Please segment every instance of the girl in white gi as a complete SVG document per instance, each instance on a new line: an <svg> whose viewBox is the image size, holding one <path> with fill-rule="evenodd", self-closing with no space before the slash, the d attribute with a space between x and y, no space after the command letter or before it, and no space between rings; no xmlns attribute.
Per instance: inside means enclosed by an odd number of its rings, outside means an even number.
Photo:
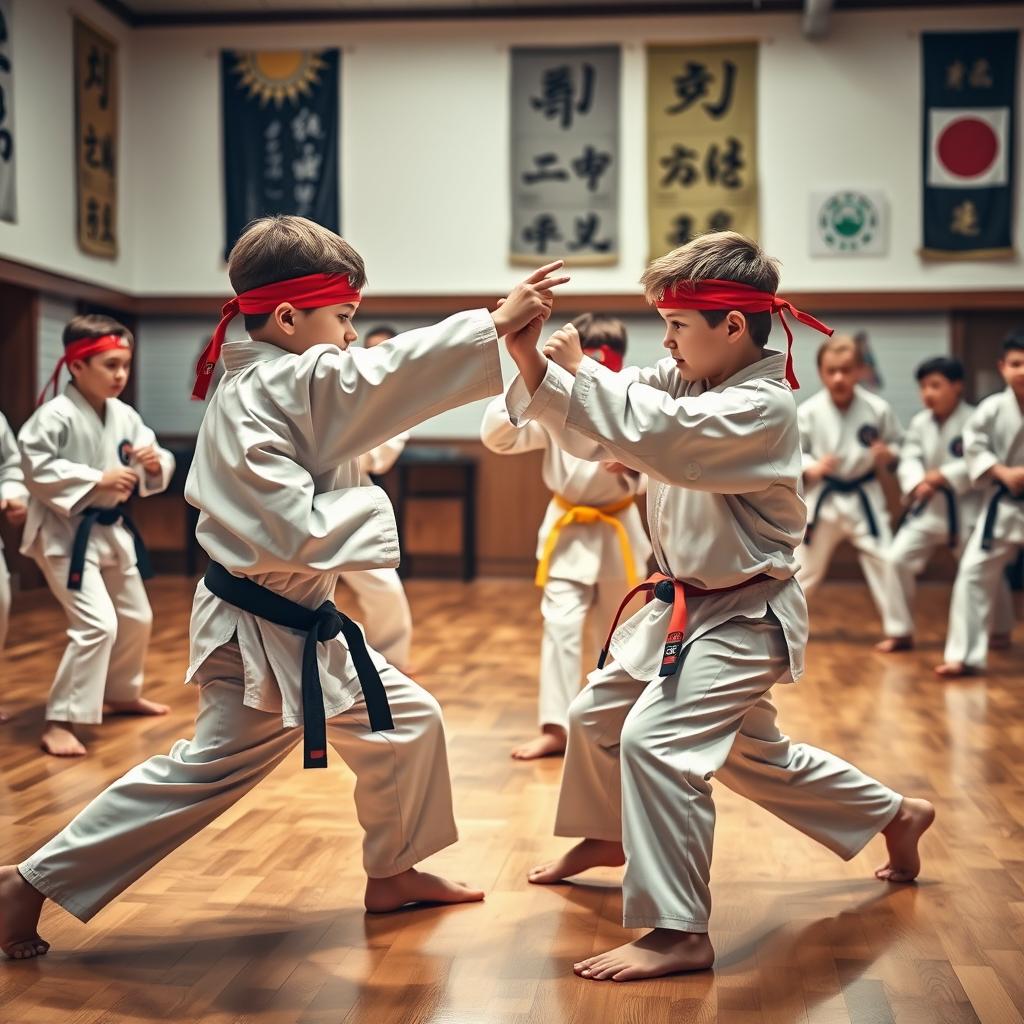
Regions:
<svg viewBox="0 0 1024 1024"><path fill-rule="evenodd" d="M964 455L963 429L974 408L962 398L964 370L960 361L943 355L925 361L915 370L924 409L913 417L901 447L898 476L906 507L887 556L902 583L908 613L912 606L917 578L938 546L948 546L959 562L982 506L982 493L970 480ZM1004 575L996 604L996 621L992 639L993 646L1006 647L1013 623L1011 591ZM909 616L897 631L909 638L913 633L913 620Z"/></svg>
<svg viewBox="0 0 1024 1024"><path fill-rule="evenodd" d="M886 638L876 648L886 652L908 648L912 641L906 631L909 614L898 575L886 556L892 537L885 496L875 470L895 464L902 432L892 408L883 399L856 383L862 368L862 355L854 338L837 337L825 342L818 351L818 370L825 388L799 406L798 421L803 453L803 475L808 513L806 537L796 554L799 582L810 599L825 577L834 549L845 539L857 549L861 568L880 614Z"/></svg>
<svg viewBox="0 0 1024 1024"><path fill-rule="evenodd" d="M340 578L356 596L361 612L357 619L364 628L368 643L391 664L406 674L411 672L410 657L412 622L410 606L398 572L393 568L375 568L341 573ZM371 483L371 475L379 476L388 472L399 458L409 438L408 432L403 432L360 456L361 481L365 486ZM364 345L368 350L395 337L396 331L382 326L371 330L365 337Z"/></svg>
<svg viewBox="0 0 1024 1024"><path fill-rule="evenodd" d="M26 517L28 492L25 488L20 456L15 436L6 418L0 412L0 508L11 527L23 526ZM3 546L0 540L0 651L5 646L8 630L11 601L10 578L3 552ZM7 721L8 715L0 708L0 722Z"/></svg>
<svg viewBox="0 0 1024 1024"><path fill-rule="evenodd" d="M544 450L543 480L554 493L538 535L536 584L544 588L541 606L543 625L539 688L539 723L542 735L512 751L512 758L526 760L565 752L569 705L580 689L583 629L588 616L599 642L623 595L645 574L651 550L634 497L641 489L641 475L616 462L587 461L561 450L555 437L539 421L516 426L510 421L504 398L498 398L485 411L481 435L483 443L494 452L505 454ZM626 347L626 326L616 319L585 314L573 321L585 353L615 372L621 369Z"/></svg>
<svg viewBox="0 0 1024 1024"><path fill-rule="evenodd" d="M54 756L81 756L87 752L74 727L102 722L104 713L163 715L170 709L141 697L144 659L153 620L143 581L146 568L144 550L123 505L134 492L144 497L166 490L174 470L174 457L160 446L137 412L118 398L128 382L134 342L130 330L108 316L90 315L74 317L64 329L64 354L51 380L56 397L39 407L19 432L22 466L30 498L21 551L34 558L68 618L68 642L50 691L41 746ZM56 392L61 366L68 365L72 378L61 395Z"/></svg>
<svg viewBox="0 0 1024 1024"><path fill-rule="evenodd" d="M642 282L665 322L668 357L654 367L614 374L584 356L572 325L556 332L544 348L550 363L534 349L538 331L529 329L507 339L521 374L507 394L513 423L540 419L571 450L619 460L649 475L649 527L660 571L645 584L655 599L616 631L609 647L615 662L595 671L570 708L569 735L555 833L584 838L565 855L529 873L532 883L553 883L597 865L626 865L623 884L624 926L654 929L638 940L576 963L575 972L584 978L626 980L708 967L715 957L707 935L715 812L710 781L714 776L845 858L853 857L877 832L884 832L890 856L878 879L907 881L919 873L918 839L934 817L929 803L904 798L826 751L789 741L777 725L770 687L801 676L807 631L806 605L796 575L794 551L803 534L806 510L798 492L802 467L790 358L765 349L773 311L787 311L812 327L828 330L775 295L778 266L742 235L725 232L705 235L651 263Z"/></svg>
<svg viewBox="0 0 1024 1024"><path fill-rule="evenodd" d="M352 325L365 279L362 259L343 239L304 218L285 216L253 221L235 245L227 268L236 293L198 367L195 396L205 397L230 320L241 310L250 339L223 344L225 370L200 429L185 497L200 510L197 538L212 560L193 602L189 680L200 688L195 737L129 771L81 812L68 828L17 868L0 868L0 948L19 958L47 951L36 930L43 898L48 897L85 922L147 870L232 805L269 773L302 741L305 767L326 767L328 741L354 772L357 816L364 831L365 907L378 913L421 901L452 903L481 900L482 892L415 869L417 863L456 841L442 716L435 698L367 648L358 627L330 603L340 571L398 564L399 548L393 509L381 488L361 485L358 457L395 434L450 408L502 392L497 337L550 314L553 288L569 279L549 276L562 264L549 264L514 289L498 311L470 310L372 349L348 348L358 337Z"/></svg>
<svg viewBox="0 0 1024 1024"><path fill-rule="evenodd" d="M1006 386L1004 390L983 400L964 426L964 455L971 480L984 486L981 510L959 565L951 599L948 631L943 663L934 669L940 676L953 677L974 674L986 668L993 609L998 603L1006 566L1024 545L1024 330L1007 338L1003 344L1003 355L998 365Z"/></svg>

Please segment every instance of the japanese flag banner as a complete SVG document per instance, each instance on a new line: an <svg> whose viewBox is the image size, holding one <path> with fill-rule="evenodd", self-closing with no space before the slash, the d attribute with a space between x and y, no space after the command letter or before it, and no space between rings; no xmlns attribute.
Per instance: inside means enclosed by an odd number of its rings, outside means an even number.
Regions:
<svg viewBox="0 0 1024 1024"><path fill-rule="evenodd" d="M926 33L922 35L924 84L923 147L923 257L934 259L968 259L1013 257L1016 99L1018 32L986 32Z"/></svg>
<svg viewBox="0 0 1024 1024"><path fill-rule="evenodd" d="M317 51L221 51L226 227L225 259L244 227L253 219L271 214L288 214L304 216L335 232L340 230L338 137L339 111L339 50Z"/></svg>

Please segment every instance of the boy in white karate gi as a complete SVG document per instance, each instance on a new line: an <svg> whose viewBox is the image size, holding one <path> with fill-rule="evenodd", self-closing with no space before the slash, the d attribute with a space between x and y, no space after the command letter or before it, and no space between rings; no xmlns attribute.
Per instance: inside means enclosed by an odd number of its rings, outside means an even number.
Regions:
<svg viewBox="0 0 1024 1024"><path fill-rule="evenodd" d="M26 518L28 493L24 485L20 454L14 433L5 417L0 412L0 508L11 527L22 527ZM3 551L2 541L0 541L0 652L5 645L8 631L11 602L10 577ZM8 720L7 714L0 708L0 723Z"/></svg>
<svg viewBox="0 0 1024 1024"><path fill-rule="evenodd" d="M618 463L583 460L561 449L555 436L539 421L516 426L510 421L504 397L487 406L480 436L489 450L502 454L544 450L543 481L554 492L538 534L536 583L544 589L541 605L543 624L539 688L539 716L540 736L512 751L512 758L523 760L564 753L569 706L580 689L583 630L588 616L599 643L624 594L645 574L651 550L634 498L643 485L641 475ZM616 372L621 369L626 348L626 326L614 318L586 314L573 320L586 354Z"/></svg>
<svg viewBox="0 0 1024 1024"><path fill-rule="evenodd" d="M964 425L964 455L971 480L984 486L981 510L962 557L952 593L944 660L935 670L940 676L955 677L978 673L986 669L993 610L999 600L1005 568L1024 545L1024 330L1008 337L1003 344L1003 354L998 366L1006 386L1004 390L983 400Z"/></svg>
<svg viewBox="0 0 1024 1024"><path fill-rule="evenodd" d="M342 238L304 218L281 216L253 221L233 248L227 269L236 293L199 364L194 395L204 398L232 317L243 312L249 339L223 344L225 371L203 420L185 498L201 510L196 535L212 561L196 592L191 621L191 660L186 679L200 688L195 737L129 771L82 811L62 833L16 868L0 868L0 947L14 957L34 957L48 949L36 930L44 897L86 921L140 876L242 797L302 742L306 768L325 768L329 741L354 773L357 816L364 830L365 907L378 913L416 902L458 903L482 899L482 892L415 869L416 863L457 841L441 711L433 697L366 646L359 628L330 602L340 571L397 565L399 549L394 513L383 490L362 484L358 456L441 411L502 392L497 337L549 315L559 262L541 269L513 290L497 313L473 309L370 350L349 347L358 337L352 325L365 279L363 260Z"/></svg>
<svg viewBox="0 0 1024 1024"><path fill-rule="evenodd" d="M87 750L74 730L78 725L101 723L104 712L161 716L170 709L142 697L143 663L151 631L152 615L143 580L148 573L145 550L124 505L134 492L143 498L166 490L174 470L174 457L163 448L135 410L118 399L128 381L133 355L133 337L127 328L108 316L86 315L73 318L63 330L64 354L51 379L55 396L37 409L19 432L22 467L30 498L21 551L35 559L68 619L68 642L49 693L41 747L54 756L82 756ZM72 379L61 394L56 393L61 366L68 366Z"/></svg>
<svg viewBox="0 0 1024 1024"><path fill-rule="evenodd" d="M800 405L797 416L803 451L803 475L808 513L807 534L795 557L799 566L797 578L809 600L824 579L834 550L845 539L858 551L860 565L882 620L886 637L876 648L885 652L907 649L912 643L907 624L910 615L897 572L885 556L892 539L887 503L875 470L895 464L902 431L894 412L886 401L856 383L862 370L862 354L853 337L832 337L818 351L818 370L825 388Z"/></svg>
<svg viewBox="0 0 1024 1024"><path fill-rule="evenodd" d="M915 370L924 409L913 417L901 446L898 476L904 500L904 515L886 556L902 583L908 616L913 603L917 579L937 547L948 546L959 562L982 507L982 493L970 478L964 456L963 431L975 408L963 400L964 368L958 360L942 355L925 361ZM1005 647L1013 625L1011 592L1004 575L996 603L996 621L992 642ZM901 635L912 636L914 623L910 617L896 628Z"/></svg>
<svg viewBox="0 0 1024 1024"><path fill-rule="evenodd" d="M398 572L393 568L374 568L340 574L340 579L356 596L360 610L356 617L364 629L368 643L392 665L408 675L411 670L410 653L412 637L412 622L410 606ZM380 476L388 472L404 450L409 437L408 432L403 432L360 456L361 481L365 486L371 483L371 475ZM381 325L368 332L364 340L364 348L371 349L395 337L396 331Z"/></svg>
<svg viewBox="0 0 1024 1024"><path fill-rule="evenodd" d="M715 957L707 935L715 812L710 781L714 776L843 857L853 857L876 833L885 832L890 860L876 875L888 881L909 881L919 872L918 839L934 817L930 804L902 797L826 751L790 742L777 725L770 687L802 675L808 618L793 556L805 528L805 507L799 493L802 460L788 354L765 349L773 311L828 330L776 296L778 265L740 234L724 232L702 236L649 265L643 286L665 322L668 357L652 368L612 373L584 355L571 325L553 335L540 355L532 327L507 340L521 373L507 394L513 423L542 420L570 450L619 461L649 475L648 512L659 571L644 586L655 598L614 633L609 649L615 661L594 672L570 709L569 735L555 833L584 839L560 858L529 873L532 883L553 883L597 865L626 865L623 884L624 926L653 929L640 939L575 964L576 974L589 979L629 980L709 967Z"/></svg>

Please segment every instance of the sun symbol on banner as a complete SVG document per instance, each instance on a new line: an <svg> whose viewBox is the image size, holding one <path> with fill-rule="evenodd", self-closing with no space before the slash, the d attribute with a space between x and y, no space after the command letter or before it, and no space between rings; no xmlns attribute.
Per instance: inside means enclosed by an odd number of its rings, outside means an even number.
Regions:
<svg viewBox="0 0 1024 1024"><path fill-rule="evenodd" d="M295 103L300 96L308 96L320 80L320 73L327 65L315 51L276 51L244 52L239 54L234 70L240 77L239 87L248 89L248 98L258 98L261 106L266 106L272 102L279 109L286 101Z"/></svg>

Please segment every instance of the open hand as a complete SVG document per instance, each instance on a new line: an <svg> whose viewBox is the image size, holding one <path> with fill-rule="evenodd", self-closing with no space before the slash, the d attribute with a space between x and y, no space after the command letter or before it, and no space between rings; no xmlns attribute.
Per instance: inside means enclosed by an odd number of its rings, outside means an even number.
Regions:
<svg viewBox="0 0 1024 1024"><path fill-rule="evenodd" d="M566 283L571 279L567 276L553 276L563 265L563 261L558 260L541 267L513 288L492 315L497 334L502 337L521 331L539 317L541 325L550 315L553 304L552 289Z"/></svg>

